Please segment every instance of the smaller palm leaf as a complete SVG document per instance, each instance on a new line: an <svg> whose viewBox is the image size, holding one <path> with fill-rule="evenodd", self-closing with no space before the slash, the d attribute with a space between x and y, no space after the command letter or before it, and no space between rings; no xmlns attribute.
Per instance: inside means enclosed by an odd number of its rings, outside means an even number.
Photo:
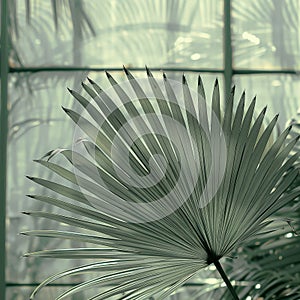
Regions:
<svg viewBox="0 0 300 300"><path fill-rule="evenodd" d="M282 221L269 227L270 232L255 237L239 250L240 256L239 263L228 260L226 269L229 275L235 279L239 295L243 297L250 296L254 299L260 298L267 299L299 299L300 293L300 265L299 252L300 248L299 223L299 197L294 203L276 213L277 218ZM231 295L226 292L221 299L231 299ZM282 224L278 231L278 225Z"/></svg>
<svg viewBox="0 0 300 300"><path fill-rule="evenodd" d="M238 249L239 256L239 260L227 260L225 268L230 277L235 279L236 291L242 299L247 296L257 299L260 297L264 299L298 299L300 294L300 261L299 257L300 243L299 229L300 207L300 197L297 197L288 205L279 210L274 216L278 221L268 226L268 230L263 234L257 235L252 238L242 247ZM205 295L206 299L215 299L217 294L220 299L220 288L221 284L206 284L206 287L194 293L194 299L198 299L198 295ZM298 169L298 175L286 192L286 194L300 186L299 182L300 178L299 160L299 156L297 161L291 169L287 172L285 176L294 169ZM299 135L299 121L293 119L288 123L294 125L287 138L287 142L291 141ZM221 295L222 299L232 299L231 294L225 291ZM296 145L290 155L291 156L298 151L299 145Z"/></svg>
<svg viewBox="0 0 300 300"><path fill-rule="evenodd" d="M277 120L277 115L261 133L266 108L254 119L255 99L245 109L245 93L241 98L234 113L234 88L227 100L223 112L220 107L220 97L218 81L214 86L210 111L200 76L196 94L190 89L184 75L181 84L175 84L164 75L162 81L156 80L147 68L148 89L125 68L130 90L119 84L107 73L115 98L89 78L89 85L83 83L83 88L90 95L91 101L74 91L69 91L83 107L82 114L64 107L65 111L82 131L79 142L85 152L63 149L51 151L43 159L36 161L69 182L70 186L39 178L28 177L34 182L56 193L57 197L46 195L29 195L34 199L62 208L63 214L56 214L43 211L27 212L31 216L45 218L73 226L75 231L34 230L24 234L35 236L75 240L96 245L82 248L44 250L26 255L59 258L93 258L99 261L62 272L47 279L33 292L32 299L43 286L63 277L79 274L91 274L90 279L68 290L56 299L62 299L79 292L95 289L95 295L90 299L106 299L116 296L120 299L164 299L203 268L212 263L223 273L218 261L272 222L268 217L299 195L299 189L295 188L288 194L284 193L294 180L298 172L293 171L284 176L297 159L298 153L288 157L299 137L285 145L291 127L287 128L267 150L267 143ZM58 153L67 159L71 167L67 168L49 159Z"/></svg>

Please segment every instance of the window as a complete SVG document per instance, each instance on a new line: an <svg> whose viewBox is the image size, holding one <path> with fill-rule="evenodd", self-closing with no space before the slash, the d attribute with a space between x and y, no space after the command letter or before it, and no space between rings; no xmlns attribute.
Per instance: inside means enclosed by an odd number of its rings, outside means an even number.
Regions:
<svg viewBox="0 0 300 300"><path fill-rule="evenodd" d="M51 228L51 222L30 219L20 213L24 210L37 209L40 204L26 199L25 194L34 193L35 187L24 176L31 174L42 176L43 170L31 161L43 156L50 148L69 146L72 141L72 124L60 109L61 105L68 107L73 105L72 97L67 93L66 86L80 91L80 83L89 76L103 87L107 86L104 70L109 71L120 82L123 78L122 65L128 67L137 76L145 76L145 63L158 77L163 69L170 78L179 79L184 71L191 86L196 83L197 74L201 73L207 89L212 87L214 79L218 77L225 96L229 92L233 83L237 85L238 95L245 89L248 101L257 94L258 109L267 105L271 115L280 111L280 126L284 127L292 118L296 118L300 102L299 98L300 82L298 71L300 67L299 52L299 1L250 0L246 1L230 0L182 0L166 1L162 0L146 1L130 0L122 1L112 0L90 1L83 0L65 1L37 1L1 0L1 167L0 171L1 215L1 251L6 251L6 273L3 258L0 263L2 284L0 288L0 299L28 299L28 295L34 286L48 275L61 269L61 262L42 259L28 259L20 258L24 252L38 249L37 240L19 236L19 232L34 228ZM48 299L53 299L52 290L61 289L60 285L48 288ZM43 249L51 246L50 241L41 239ZM64 267L71 266L70 262L63 261ZM74 277L74 282L81 279Z"/></svg>

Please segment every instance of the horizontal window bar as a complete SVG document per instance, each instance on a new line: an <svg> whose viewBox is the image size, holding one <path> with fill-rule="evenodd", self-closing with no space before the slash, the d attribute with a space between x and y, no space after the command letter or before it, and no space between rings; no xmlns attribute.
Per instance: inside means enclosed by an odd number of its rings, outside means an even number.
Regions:
<svg viewBox="0 0 300 300"><path fill-rule="evenodd" d="M6 285L6 287L35 287L37 286L41 284L39 283L21 283L7 282ZM77 282L79 283L52 283L45 286L48 287L71 287L77 285L75 284L79 284L82 282ZM190 286L188 287L195 286L201 286L204 284L200 283L196 283L190 282L192 283L186 283L182 285L185 286Z"/></svg>
<svg viewBox="0 0 300 300"><path fill-rule="evenodd" d="M111 71L122 71L122 68L109 68L87 67L79 67L57 66L59 67L53 66L47 67L27 67L9 68L9 73L18 73L29 72L33 73L38 72L49 72L82 71L98 72ZM300 74L300 70L284 69L280 70L260 69L233 69L232 72L233 75L238 75L261 74L289 74L296 75ZM187 72L210 73L224 73L224 69L199 68L200 69L190 68L173 68L169 67L163 68L152 68L148 68L152 71L159 71L182 72ZM137 68L128 68L128 70L135 71L145 71L145 68L141 68L135 67Z"/></svg>
<svg viewBox="0 0 300 300"><path fill-rule="evenodd" d="M25 67L11 68L9 69L9 73L13 73L32 72L32 73L37 72L54 72L75 71L92 71L96 72L113 71L121 71L124 69L120 68L108 68L86 67L70 67L64 66L56 67L52 66L54 67ZM168 67L164 68L154 68L148 67L152 71L161 71L184 72L192 72L215 73L221 73L225 72L221 69L209 69L204 68L199 69L189 68L172 68ZM127 69L133 71L145 71L145 68L131 68L131 67Z"/></svg>
<svg viewBox="0 0 300 300"><path fill-rule="evenodd" d="M271 74L269 75L276 74L285 74L300 75L300 71L294 70L283 69L281 70L268 70L260 69L262 70L256 69L253 70L249 69L250 70L242 69L236 69L238 70L233 70L233 74L235 75L239 75L260 74Z"/></svg>

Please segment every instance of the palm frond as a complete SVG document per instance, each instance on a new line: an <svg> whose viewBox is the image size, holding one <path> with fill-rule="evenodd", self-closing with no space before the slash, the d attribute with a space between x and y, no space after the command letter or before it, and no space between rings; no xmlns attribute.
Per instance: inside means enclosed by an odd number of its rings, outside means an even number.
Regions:
<svg viewBox="0 0 300 300"><path fill-rule="evenodd" d="M62 272L47 279L33 292L32 297L44 286L56 280L77 274L89 274L91 278L60 295L58 299L101 286L107 289L96 292L92 299L107 299L117 295L121 299L163 299L209 264L219 265L219 259L225 257L272 222L270 216L298 196L300 192L298 186L285 194L297 175L297 170L288 171L296 162L298 153L288 157L299 137L286 144L286 140L291 128L287 128L269 148L268 142L277 121L277 115L262 131L265 109L254 120L255 98L246 109L244 93L233 113L234 88L222 111L218 81L214 87L211 106L206 100L202 82L199 77L198 92L194 93L183 75L181 83L173 82L164 75L162 80L155 79L147 69L148 80L136 80L129 71L125 69L128 81L119 85L111 75L106 73L112 89L104 91L93 81L89 80L90 85L83 84L84 89L92 99L88 99L74 91L70 91L82 108L82 112L63 108L76 125L74 149L61 149L50 152L38 162L61 178L59 182L32 177L28 178L52 192L48 195L30 195L30 198L59 207L64 212L60 214L41 211L25 213L34 217L48 219L74 226L74 232L41 230L26 232L27 235L77 240L88 243L86 247L65 249L42 250L25 255L57 258L98 258L99 262L82 266ZM67 159L70 168L54 162L54 156L59 154Z"/></svg>
<svg viewBox="0 0 300 300"><path fill-rule="evenodd" d="M279 211L276 215L281 222L270 226L269 232L255 237L245 246L239 252L240 259L238 263L228 261L226 270L236 281L237 291L241 297L249 296L255 299L261 297L264 299L298 299L300 294L300 266L299 253L300 241L298 233L299 229L299 198L295 203ZM225 291L221 299L231 299L231 295Z"/></svg>
<svg viewBox="0 0 300 300"><path fill-rule="evenodd" d="M226 264L226 270L232 278L235 278L236 291L242 299L246 296L256 299L260 298L267 299L298 299L300 294L300 268L299 251L300 243L299 234L300 230L299 223L300 213L299 196L288 205L279 210L275 215L277 221L269 225L265 232L252 238L247 244L239 249L239 261L232 261L228 260ZM202 294L208 299L214 299L217 295L223 299L232 299L230 293L224 292L220 295L220 290L221 284L204 284L204 288L193 295L199 300ZM296 153L299 151L299 145L295 145L294 150L290 152L290 157L297 158L296 163L287 173L294 169L298 170L298 175L286 192L287 193L300 186L299 184L300 180L299 157ZM287 138L287 143L299 136L299 123L295 118L288 123L294 125Z"/></svg>

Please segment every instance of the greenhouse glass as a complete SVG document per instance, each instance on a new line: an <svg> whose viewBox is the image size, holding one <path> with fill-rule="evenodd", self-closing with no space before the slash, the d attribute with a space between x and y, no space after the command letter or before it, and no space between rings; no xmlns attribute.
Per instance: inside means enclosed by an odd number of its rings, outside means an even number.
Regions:
<svg viewBox="0 0 300 300"><path fill-rule="evenodd" d="M71 147L73 125L60 106L71 108L76 105L66 87L82 92L81 82L90 77L104 89L109 86L104 70L110 72L117 81L125 80L123 65L137 77L146 77L145 66L149 67L156 78L161 77L163 71L172 79L180 81L183 72L191 87L200 73L210 98L216 77L225 98L229 96L232 85L236 85L238 98L245 88L247 104L257 95L257 111L268 105L267 118L279 113L278 130L282 130L293 121L299 121L300 97L300 59L300 2L296 0L253 0L249 1L227 0L176 0L172 1L154 0L127 0L123 1L109 0L93 1L81 0L67 1L45 0L1 0L1 79L0 136L1 140L0 173L1 224L0 299L27 299L35 286L52 274L83 263L82 260L56 260L32 257L23 259L22 254L40 249L51 249L57 247L81 247L81 243L70 240L62 241L55 239L24 237L18 233L32 229L46 229L65 230L68 225L59 225L51 220L30 218L21 214L22 211L43 210L58 211L49 205L26 199L25 194L34 194L38 187L24 176L29 175L52 179L57 177L31 161L40 158L51 149ZM207 299L197 293L197 288L209 282L204 280L214 269L209 267L202 275L188 283L168 299L191 299L192 295L197 299ZM64 289L82 281L85 275L78 275L48 286L43 293L44 300L53 299ZM221 299L222 294L218 291L210 299ZM86 294L71 299L88 299ZM215 286L221 283L209 277ZM286 235L292 228L287 228Z"/></svg>

